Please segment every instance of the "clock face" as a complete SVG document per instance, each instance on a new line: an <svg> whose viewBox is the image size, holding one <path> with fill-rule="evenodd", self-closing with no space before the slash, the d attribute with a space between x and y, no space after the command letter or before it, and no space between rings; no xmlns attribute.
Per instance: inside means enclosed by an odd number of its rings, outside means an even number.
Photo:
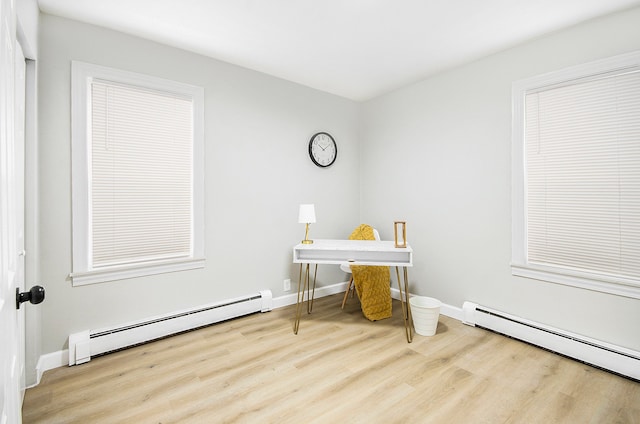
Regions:
<svg viewBox="0 0 640 424"><path fill-rule="evenodd" d="M309 154L312 161L319 167L327 167L331 165L335 162L337 155L337 146L335 141L331 135L325 132L319 132L312 137L309 143Z"/></svg>

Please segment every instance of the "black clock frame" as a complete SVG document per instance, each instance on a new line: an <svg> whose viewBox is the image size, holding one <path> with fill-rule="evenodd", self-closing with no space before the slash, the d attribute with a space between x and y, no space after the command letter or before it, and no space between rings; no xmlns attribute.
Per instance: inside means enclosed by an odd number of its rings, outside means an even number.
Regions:
<svg viewBox="0 0 640 424"><path fill-rule="evenodd" d="M312 161L316 166L324 168L331 166L336 161L338 153L337 144L335 140L329 133L325 132L318 132L312 136L310 140L308 145L308 149L309 155ZM325 165L317 162L314 157L312 150L312 144L314 140L317 136L323 134L329 137L334 146L335 151L335 155L330 163Z"/></svg>

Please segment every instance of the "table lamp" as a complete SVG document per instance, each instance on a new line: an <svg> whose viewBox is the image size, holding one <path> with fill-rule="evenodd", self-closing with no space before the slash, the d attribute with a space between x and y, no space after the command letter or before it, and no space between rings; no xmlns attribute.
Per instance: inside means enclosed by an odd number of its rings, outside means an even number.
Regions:
<svg viewBox="0 0 640 424"><path fill-rule="evenodd" d="M298 222L306 224L305 239L301 242L304 244L312 244L313 240L308 239L309 225L311 223L315 223L316 221L314 204L304 204L300 205Z"/></svg>

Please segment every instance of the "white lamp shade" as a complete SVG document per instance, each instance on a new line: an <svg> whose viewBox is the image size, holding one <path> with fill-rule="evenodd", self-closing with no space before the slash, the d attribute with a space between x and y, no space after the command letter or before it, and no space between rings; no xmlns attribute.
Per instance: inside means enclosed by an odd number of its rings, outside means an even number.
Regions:
<svg viewBox="0 0 640 424"><path fill-rule="evenodd" d="M300 204L298 223L316 223L315 209L314 204Z"/></svg>

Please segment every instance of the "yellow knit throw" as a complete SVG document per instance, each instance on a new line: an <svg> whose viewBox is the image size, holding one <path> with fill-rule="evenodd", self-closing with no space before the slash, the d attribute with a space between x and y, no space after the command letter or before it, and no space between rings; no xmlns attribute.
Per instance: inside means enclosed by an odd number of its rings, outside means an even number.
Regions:
<svg viewBox="0 0 640 424"><path fill-rule="evenodd" d="M385 266L366 266L352 265L351 268L355 286L360 300L363 313L366 318L372 321L380 320L391 317L392 313L392 300L390 290L390 275L389 268ZM362 224L353 231L349 238L351 240L375 240L373 228L366 224Z"/></svg>

